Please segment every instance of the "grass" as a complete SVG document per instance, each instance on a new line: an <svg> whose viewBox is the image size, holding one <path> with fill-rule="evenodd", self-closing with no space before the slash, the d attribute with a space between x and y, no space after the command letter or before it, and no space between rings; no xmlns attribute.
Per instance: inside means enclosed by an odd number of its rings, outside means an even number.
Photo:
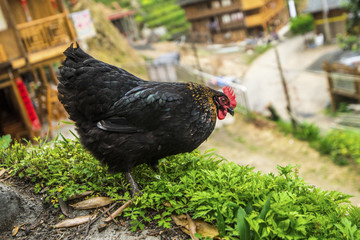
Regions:
<svg viewBox="0 0 360 240"><path fill-rule="evenodd" d="M299 124L296 130L293 129L291 123L282 121L281 120L277 122L278 129L286 134L292 134L296 138L306 141L310 142L311 146L321 153L329 156L336 164L341 165L347 165L351 163L358 168L360 167L360 132L356 130L331 130L321 136L319 127L313 124L303 123Z"/></svg>
<svg viewBox="0 0 360 240"><path fill-rule="evenodd" d="M245 56L245 61L247 64L251 64L257 57L264 53L271 48L272 48L272 46L271 44L268 44L264 45L259 45L255 46L253 53L251 55L247 54Z"/></svg>
<svg viewBox="0 0 360 240"><path fill-rule="evenodd" d="M336 191L323 191L307 184L297 175L297 169L291 166L278 167L279 174L262 174L247 166L241 166L225 160L211 151L202 154L198 151L169 157L160 161L158 174L143 164L132 170L143 191L143 195L137 198L132 206L125 211L124 217L131 219L131 230L143 229L148 222L155 222L165 228L171 227L170 214L189 214L194 219L199 219L217 226L221 238L226 239L360 239L359 221L359 209L348 204L350 196ZM116 200L130 199L129 188L122 173L112 175L107 173L107 169L82 148L78 141L63 139L48 143L38 138L36 145L15 143L10 147L0 147L0 167L5 167L10 174L31 181L34 185L35 192L43 191L47 195L46 200L52 202L57 207L57 196L66 198L86 190L94 190L96 195L108 196ZM148 211L156 212L153 218L147 215Z"/></svg>

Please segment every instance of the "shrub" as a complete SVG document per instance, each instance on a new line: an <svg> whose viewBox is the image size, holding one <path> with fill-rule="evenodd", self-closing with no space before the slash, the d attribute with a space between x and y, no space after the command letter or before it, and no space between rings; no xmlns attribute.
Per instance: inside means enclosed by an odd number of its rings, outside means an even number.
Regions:
<svg viewBox="0 0 360 240"><path fill-rule="evenodd" d="M336 163L340 165L344 165L350 162L354 162L356 164L360 165L360 132L356 131L346 130L332 130L319 140L319 143L317 144L317 148L321 153L330 155L331 159Z"/></svg>
<svg viewBox="0 0 360 240"><path fill-rule="evenodd" d="M226 161L212 152L201 154L197 151L169 157L160 161L158 174L145 165L141 165L132 170L142 189L143 195L137 197L132 206L125 210L124 216L131 218L131 230L142 229L145 222L154 221L166 228L171 227L169 215L189 213L195 219L200 219L218 226L220 236L225 239L360 239L360 233L358 224L359 210L344 203L349 203L349 195L334 191L323 191L307 184L300 178L293 166L278 167L279 174L262 174L247 166L242 166ZM14 143L12 147L0 149L0 167L6 167L9 173L32 181L35 185L35 192L43 191L48 195L46 199L56 205L57 194L63 197L87 190L95 190L96 194L109 196L115 199L129 199L130 195L123 174L108 175L105 167L101 166L77 141L66 140L47 143L38 139L38 146ZM156 212L150 218L146 211Z"/></svg>
<svg viewBox="0 0 360 240"><path fill-rule="evenodd" d="M291 134L296 138L301 140L313 142L318 140L320 136L320 129L316 125L307 123L306 122L298 124L296 129L294 130L291 124L291 123L280 120L281 121L277 121L277 123L278 129L286 134Z"/></svg>
<svg viewBox="0 0 360 240"><path fill-rule="evenodd" d="M337 42L342 50L350 50L356 52L360 49L359 48L360 43L358 37L354 35L351 35L345 36L341 34L338 34L337 37Z"/></svg>
<svg viewBox="0 0 360 240"><path fill-rule="evenodd" d="M296 17L291 19L290 22L290 31L295 34L304 34L313 30L314 28L314 20L312 16L313 15L307 14L309 15L299 15Z"/></svg>

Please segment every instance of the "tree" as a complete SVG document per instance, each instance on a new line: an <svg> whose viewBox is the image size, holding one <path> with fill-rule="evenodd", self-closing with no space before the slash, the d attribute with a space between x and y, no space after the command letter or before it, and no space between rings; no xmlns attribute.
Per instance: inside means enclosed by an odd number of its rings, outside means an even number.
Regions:
<svg viewBox="0 0 360 240"><path fill-rule="evenodd" d="M136 17L136 21L140 23L145 24L150 28L156 28L154 27L164 26L168 32L165 38L170 39L175 35L182 34L186 33L189 29L189 24L186 20L184 12L182 8L177 4L177 0L139 0L141 7L141 13Z"/></svg>
<svg viewBox="0 0 360 240"><path fill-rule="evenodd" d="M297 34L304 34L313 30L314 28L314 21L313 17L309 14L307 15L299 15L296 17L291 19L290 22L290 29L292 33Z"/></svg>
<svg viewBox="0 0 360 240"><path fill-rule="evenodd" d="M360 0L350 0L344 5L345 9L349 12L350 16L347 23L347 32L350 34L354 35L358 35L360 31L359 32L360 17L359 19L360 4Z"/></svg>

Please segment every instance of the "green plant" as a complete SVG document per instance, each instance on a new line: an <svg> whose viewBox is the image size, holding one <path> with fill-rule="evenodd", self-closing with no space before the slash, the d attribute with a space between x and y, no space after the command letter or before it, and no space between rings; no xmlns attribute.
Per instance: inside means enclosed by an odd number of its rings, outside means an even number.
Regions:
<svg viewBox="0 0 360 240"><path fill-rule="evenodd" d="M360 18L358 12L359 14L360 8L360 0L351 0L349 1L344 1L342 2L345 8L351 17L350 16L347 20L347 32L351 34L356 35L360 33L359 28Z"/></svg>
<svg viewBox="0 0 360 240"><path fill-rule="evenodd" d="M181 34L185 34L188 32L190 24L186 20L184 10L177 4L175 0L165 1L167 0L140 0L141 10L135 18L138 23L145 24L150 28L154 28L162 26L166 28L167 32L165 36L162 37L165 39L170 39L174 36Z"/></svg>
<svg viewBox="0 0 360 240"><path fill-rule="evenodd" d="M264 45L259 45L255 46L253 53L250 55L246 56L246 63L249 64L253 62L257 57L264 53L271 48L272 48L272 45L270 44L266 44Z"/></svg>
<svg viewBox="0 0 360 240"><path fill-rule="evenodd" d="M286 134L292 134L295 138L306 141L313 142L318 140L320 136L320 129L314 124L310 124L305 122L298 124L297 125L296 129L293 129L292 124L288 122L280 120L277 123L278 129Z"/></svg>
<svg viewBox="0 0 360 240"><path fill-rule="evenodd" d="M314 20L312 16L313 15L308 14L306 15L299 15L296 17L291 19L290 22L290 31L295 34L304 34L313 30L314 28Z"/></svg>
<svg viewBox="0 0 360 240"><path fill-rule="evenodd" d="M223 239L359 239L360 231L356 222L358 215L357 210L351 210L348 204L350 196L336 191L323 191L307 184L300 178L292 166L278 167L279 174L262 174L247 166L241 166L227 161L210 151L202 154L198 151L168 157L160 161L158 174L145 165L138 166L132 171L142 189L143 195L137 197L131 206L125 210L124 217L131 219L131 230L142 229L148 222L155 221L159 225L166 228L171 226L170 214L189 214L194 219L201 219L209 223L216 224ZM122 173L113 175L107 173L107 169L82 148L79 142L66 139L49 142L36 138L37 145L15 143L9 148L0 150L0 167L6 167L9 174L30 180L34 184L36 193L41 191L47 195L46 200L57 206L57 195L64 198L86 190L93 190L98 195L105 195L115 199L130 199L129 188Z"/></svg>
<svg viewBox="0 0 360 240"><path fill-rule="evenodd" d="M10 135L8 134L9 135L4 135L0 137L0 149L4 149L9 147L12 140Z"/></svg>
<svg viewBox="0 0 360 240"><path fill-rule="evenodd" d="M340 165L345 165L352 161L355 164L360 165L360 132L352 130L332 130L327 133L324 137L322 137L316 145L316 147L321 153L330 155L331 159L336 163Z"/></svg>
<svg viewBox="0 0 360 240"><path fill-rule="evenodd" d="M350 50L356 52L360 49L359 48L360 43L358 37L355 35L349 35L345 36L341 34L338 34L337 37L337 42L342 50Z"/></svg>

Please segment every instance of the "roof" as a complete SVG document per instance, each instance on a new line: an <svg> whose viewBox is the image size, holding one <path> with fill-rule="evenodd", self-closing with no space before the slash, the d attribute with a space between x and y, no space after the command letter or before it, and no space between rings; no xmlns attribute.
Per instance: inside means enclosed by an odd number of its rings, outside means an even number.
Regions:
<svg viewBox="0 0 360 240"><path fill-rule="evenodd" d="M313 0L309 0L306 9L302 12L308 13L312 13L319 12L323 11L323 0ZM336 9L340 9L344 8L344 5L350 0L324 0L327 4L329 10Z"/></svg>
<svg viewBox="0 0 360 240"><path fill-rule="evenodd" d="M203 2L209 1L207 0L178 0L178 4L183 7L184 6L198 3Z"/></svg>
<svg viewBox="0 0 360 240"><path fill-rule="evenodd" d="M108 14L108 19L111 20L121 19L122 18L131 15L129 16L134 15L135 11L131 10L132 11L120 11L114 12L109 15Z"/></svg>

